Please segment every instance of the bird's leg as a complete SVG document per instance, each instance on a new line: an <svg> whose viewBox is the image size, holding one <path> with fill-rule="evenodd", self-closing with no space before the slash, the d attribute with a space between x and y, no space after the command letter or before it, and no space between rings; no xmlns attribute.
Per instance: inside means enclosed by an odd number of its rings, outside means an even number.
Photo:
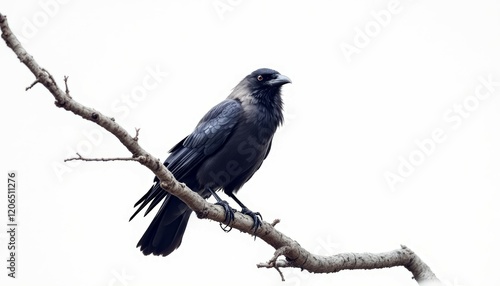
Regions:
<svg viewBox="0 0 500 286"><path fill-rule="evenodd" d="M255 234L257 230L262 224L262 217L260 213L258 212L254 212L249 209L236 197L234 193L230 192L229 196L242 208L241 213L248 215L253 219L253 224L252 229L254 230L254 234Z"/></svg>
<svg viewBox="0 0 500 286"><path fill-rule="evenodd" d="M230 207L228 202L221 199L211 188L207 188L208 191L213 195L217 202L216 201L215 205L219 205L223 207L225 215L225 217L224 221L225 227L221 222L220 225L221 229L226 232L228 232L232 230L232 229L233 228L228 225L234 220L234 214L235 210Z"/></svg>

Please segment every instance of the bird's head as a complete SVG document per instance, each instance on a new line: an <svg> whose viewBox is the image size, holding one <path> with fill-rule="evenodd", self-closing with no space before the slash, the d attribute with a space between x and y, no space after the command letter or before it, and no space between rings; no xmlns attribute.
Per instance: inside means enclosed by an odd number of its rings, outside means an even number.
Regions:
<svg viewBox="0 0 500 286"><path fill-rule="evenodd" d="M251 97L260 101L273 101L276 99L280 99L280 94L281 86L292 81L287 77L274 70L266 68L261 68L248 75L236 86L230 96L232 98L242 100L250 100Z"/></svg>
<svg viewBox="0 0 500 286"><path fill-rule="evenodd" d="M291 82L291 80L287 77L274 70L266 68L262 68L253 72L245 78L249 85L249 88L256 91L279 89L283 85Z"/></svg>

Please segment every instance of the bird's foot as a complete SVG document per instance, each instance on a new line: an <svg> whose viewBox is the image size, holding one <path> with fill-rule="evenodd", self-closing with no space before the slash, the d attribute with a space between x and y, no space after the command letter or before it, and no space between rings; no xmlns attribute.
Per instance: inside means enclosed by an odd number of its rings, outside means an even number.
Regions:
<svg viewBox="0 0 500 286"><path fill-rule="evenodd" d="M255 237L256 232L258 228L262 225L262 217L260 213L258 212L253 212L247 208L243 208L241 212L243 214L247 215L251 217L253 221L253 225L252 228L254 236Z"/></svg>
<svg viewBox="0 0 500 286"><path fill-rule="evenodd" d="M232 226L231 228L229 225L234 219L234 212L237 210L232 209L227 201L222 200L217 202L216 201L215 205L219 205L223 207L225 215L224 222L220 222L220 226L223 231L228 232L232 230Z"/></svg>

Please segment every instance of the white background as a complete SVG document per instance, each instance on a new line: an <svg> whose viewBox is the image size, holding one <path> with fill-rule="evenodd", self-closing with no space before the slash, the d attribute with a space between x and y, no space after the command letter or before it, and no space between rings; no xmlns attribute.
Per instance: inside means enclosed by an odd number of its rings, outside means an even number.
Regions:
<svg viewBox="0 0 500 286"><path fill-rule="evenodd" d="M8 16L10 26L39 64L47 69L63 88L63 76L68 74L70 93L76 100L112 116L130 132L139 126L141 146L163 160L171 147L190 132L206 110L221 101L244 76L261 66L275 69L291 78L294 84L283 86L286 122L276 135L272 152L260 170L238 195L253 210L260 211L268 222L280 217L279 229L313 252L327 255L342 252L381 252L396 249L403 243L415 251L447 285L499 285L498 268L500 160L500 86L496 86L487 98L477 99L475 91L487 92L479 78L500 82L500 6L498 1L322 1L221 1L71 1L39 0L2 3L0 12ZM53 105L53 98L40 84L26 92L34 77L5 45L0 43L1 145L1 175L17 169L19 178L18 280L9 278L2 262L0 285L280 285L417 285L404 268L315 275L289 269L282 270L288 282L282 283L276 271L256 268L255 264L269 260L274 249L239 232L223 233L217 224L192 217L181 247L168 257L145 257L134 247L153 216L139 217L128 223L135 202L147 191L154 177L148 170L133 162L67 164L62 161L78 152L91 157L129 156L116 139L87 122ZM7 258L7 236L4 230L0 235L2 261ZM384 174L404 175L391 189ZM1 220L6 223L6 195L0 203ZM442 132L443 142L428 143L434 132ZM350 45L356 52L347 56L340 47ZM423 153L415 142L427 142L427 154ZM466 112L458 116L453 108L465 108ZM157 70L157 81L151 77L151 70Z"/></svg>

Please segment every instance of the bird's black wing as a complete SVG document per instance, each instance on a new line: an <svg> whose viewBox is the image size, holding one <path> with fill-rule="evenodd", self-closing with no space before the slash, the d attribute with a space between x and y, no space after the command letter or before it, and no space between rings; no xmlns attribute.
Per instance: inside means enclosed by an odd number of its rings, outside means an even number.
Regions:
<svg viewBox="0 0 500 286"><path fill-rule="evenodd" d="M215 106L202 118L193 132L173 147L169 152L171 153L164 163L174 176L178 180L182 182L184 178L206 158L215 152L224 144L239 120L242 111L241 102L231 99L227 99ZM167 194L160 186L158 178L155 176L154 184L151 188L134 206L141 205L132 216L131 219L145 207L148 203L152 202L146 211L145 215L151 211Z"/></svg>

